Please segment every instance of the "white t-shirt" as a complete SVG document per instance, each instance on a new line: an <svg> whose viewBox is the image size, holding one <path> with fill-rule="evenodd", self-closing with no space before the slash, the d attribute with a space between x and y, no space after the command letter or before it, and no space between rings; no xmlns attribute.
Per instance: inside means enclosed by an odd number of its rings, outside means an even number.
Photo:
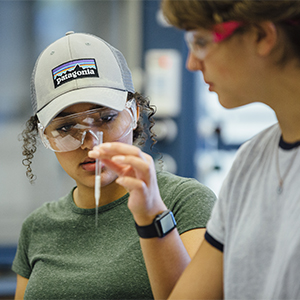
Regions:
<svg viewBox="0 0 300 300"><path fill-rule="evenodd" d="M222 251L224 250L224 291L226 299L300 299L300 165L299 142L294 144L287 144L281 138L281 132L278 124L275 124L244 144L239 150L235 161L221 189L219 198L213 210L211 219L208 223L206 237L207 241ZM282 194L278 194L279 178L276 165L279 161L280 176L284 178Z"/></svg>

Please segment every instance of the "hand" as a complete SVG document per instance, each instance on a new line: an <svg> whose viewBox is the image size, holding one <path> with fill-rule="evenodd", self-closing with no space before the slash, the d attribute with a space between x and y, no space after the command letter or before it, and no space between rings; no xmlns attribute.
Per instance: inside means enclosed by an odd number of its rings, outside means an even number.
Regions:
<svg viewBox="0 0 300 300"><path fill-rule="evenodd" d="M151 224L154 220L155 216L167 209L161 198L158 187L155 168L153 160L151 156L143 152L138 148L132 145L114 142L115 143L107 143L94 147L92 151L89 152L89 156L93 158L98 158L109 168L118 174L117 183L121 185L129 191L130 195L128 203L128 207L131 211L137 224L143 226Z"/></svg>

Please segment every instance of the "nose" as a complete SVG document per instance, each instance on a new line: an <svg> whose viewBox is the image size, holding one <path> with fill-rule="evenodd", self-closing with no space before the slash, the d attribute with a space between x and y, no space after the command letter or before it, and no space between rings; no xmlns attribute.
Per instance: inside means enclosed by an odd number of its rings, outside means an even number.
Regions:
<svg viewBox="0 0 300 300"><path fill-rule="evenodd" d="M90 150L94 148L93 147L97 145L98 143L97 135L92 131L90 130L88 130L83 133L81 147L83 150L86 149Z"/></svg>
<svg viewBox="0 0 300 300"><path fill-rule="evenodd" d="M187 58L186 63L186 68L191 71L203 71L204 68L203 61L198 58L190 51Z"/></svg>

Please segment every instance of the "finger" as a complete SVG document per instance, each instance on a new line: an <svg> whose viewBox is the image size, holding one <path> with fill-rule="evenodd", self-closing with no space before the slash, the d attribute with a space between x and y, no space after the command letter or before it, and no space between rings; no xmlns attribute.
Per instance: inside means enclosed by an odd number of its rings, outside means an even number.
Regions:
<svg viewBox="0 0 300 300"><path fill-rule="evenodd" d="M134 176L135 174L131 167L127 165L121 165L116 163L111 160L107 159L102 159L104 160L101 160L105 165L107 167L113 171L119 176L125 176L123 175L130 176Z"/></svg>
<svg viewBox="0 0 300 300"><path fill-rule="evenodd" d="M112 158L113 162L124 165L129 165L134 173L134 176L138 179L144 181L147 186L150 186L156 179L156 174L154 164L151 157L150 156L148 157L152 160L146 161L134 156L116 156ZM132 172L129 176L133 176Z"/></svg>
<svg viewBox="0 0 300 300"><path fill-rule="evenodd" d="M100 154L100 150L98 148L94 147L91 151L88 152L88 156L92 158L99 158Z"/></svg>
<svg viewBox="0 0 300 300"><path fill-rule="evenodd" d="M105 159L103 158L108 159L112 159L110 158L114 155L112 154L111 154L107 151L103 150L105 149L100 148L100 146L98 145L96 146L94 146L94 148L88 152L88 156L92 158Z"/></svg>
<svg viewBox="0 0 300 300"><path fill-rule="evenodd" d="M145 194L145 190L147 189L146 185L143 181L136 178L126 176L122 176L122 177L117 178L116 182L121 185L125 188L130 192L134 190L134 191L138 192L138 191L143 194Z"/></svg>
<svg viewBox="0 0 300 300"><path fill-rule="evenodd" d="M97 148L104 152L104 153L108 154L112 156L119 155L130 155L137 156L143 158L143 153L140 148L137 147L129 144L119 143L120 142L116 142L112 143L105 143L101 145L95 147L97 150Z"/></svg>
<svg viewBox="0 0 300 300"><path fill-rule="evenodd" d="M101 162L105 164L105 166L117 173L121 173L121 169L122 169L119 164L115 163L112 161L108 159L102 159Z"/></svg>
<svg viewBox="0 0 300 300"><path fill-rule="evenodd" d="M123 155L119 155L112 157L112 161L116 163L125 165L129 165L134 168L137 172L144 174L148 174L151 170L152 166L152 158L150 159L149 160L150 156L146 158L147 157L143 157L143 160L142 158L130 155L125 156Z"/></svg>

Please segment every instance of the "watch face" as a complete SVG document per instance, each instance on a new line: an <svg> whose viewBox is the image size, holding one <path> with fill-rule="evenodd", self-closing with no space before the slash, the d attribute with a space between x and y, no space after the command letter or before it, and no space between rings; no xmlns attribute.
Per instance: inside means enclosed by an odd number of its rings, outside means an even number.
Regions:
<svg viewBox="0 0 300 300"><path fill-rule="evenodd" d="M176 224L175 220L173 219L173 215L169 213L169 214L160 220L161 227L162 229L162 233L165 234L169 231L174 228L174 224Z"/></svg>

